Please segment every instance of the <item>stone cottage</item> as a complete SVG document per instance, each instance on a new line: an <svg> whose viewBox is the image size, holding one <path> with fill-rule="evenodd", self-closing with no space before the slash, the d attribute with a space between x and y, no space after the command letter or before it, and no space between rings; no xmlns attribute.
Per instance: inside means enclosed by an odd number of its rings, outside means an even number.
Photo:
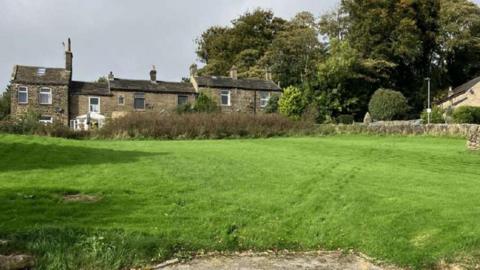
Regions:
<svg viewBox="0 0 480 270"><path fill-rule="evenodd" d="M232 67L229 77L219 76L198 76L196 64L190 67L190 82L167 82L157 80L157 73L154 66L146 80L137 80L116 78L111 71L106 80L102 82L86 82L73 80L73 54L69 38L65 53L65 68L52 68L16 65L13 70L11 81L12 96L11 101L11 114L18 119L30 111L40 114L40 122L47 123L59 122L68 125L74 129L87 129L93 126L101 126L106 119L120 117L129 113L154 112L172 112L180 105L194 102L199 93L204 92L216 101L222 112L229 113L233 112L252 113L262 112L267 104L270 96L282 94L282 89L272 81L270 73L266 73L265 79L238 79L236 67Z"/></svg>
<svg viewBox="0 0 480 270"><path fill-rule="evenodd" d="M450 88L448 92L448 96L436 103L444 109L454 109L461 106L480 106L480 77L477 77L466 83L454 89Z"/></svg>

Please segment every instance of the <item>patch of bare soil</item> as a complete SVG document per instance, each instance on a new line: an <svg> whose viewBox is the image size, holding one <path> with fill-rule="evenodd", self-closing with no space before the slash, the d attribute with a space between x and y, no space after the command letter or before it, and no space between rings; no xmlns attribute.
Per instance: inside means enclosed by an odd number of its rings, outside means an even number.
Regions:
<svg viewBox="0 0 480 270"><path fill-rule="evenodd" d="M63 200L66 202L91 202L89 203L97 202L101 200L101 197L96 196L92 195L82 194L68 194L70 195L65 195L63 196Z"/></svg>
<svg viewBox="0 0 480 270"><path fill-rule="evenodd" d="M400 269L393 266L375 264L370 260L364 256L352 254L346 254L340 251L330 252L323 252L295 253L285 253L281 254L263 253L256 254L252 253L242 253L231 255L209 255L198 257L191 261L184 263L178 263L174 260L154 267L153 269L172 270L233 270L235 269L248 270L260 269L269 270L305 269L328 270L395 270Z"/></svg>
<svg viewBox="0 0 480 270"><path fill-rule="evenodd" d="M35 266L35 261L33 257L28 255L12 255L8 256L0 255L0 270L10 270L29 269Z"/></svg>

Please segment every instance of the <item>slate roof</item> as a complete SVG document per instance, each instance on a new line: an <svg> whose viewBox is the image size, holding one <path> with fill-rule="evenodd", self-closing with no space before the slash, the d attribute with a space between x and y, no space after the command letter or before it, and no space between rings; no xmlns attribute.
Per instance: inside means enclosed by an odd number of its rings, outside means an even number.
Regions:
<svg viewBox="0 0 480 270"><path fill-rule="evenodd" d="M26 66L16 65L13 72L12 77L12 81L16 83L42 84L64 85L68 85L69 83L71 72L63 68L49 68L34 66ZM42 75L38 74L39 69L44 69L46 72Z"/></svg>
<svg viewBox="0 0 480 270"><path fill-rule="evenodd" d="M451 99L459 96L467 92L468 91L480 82L480 77L478 77L471 80L466 83L461 85L454 89L453 90L453 94L445 98L438 101L439 104L447 101Z"/></svg>
<svg viewBox="0 0 480 270"><path fill-rule="evenodd" d="M203 76L199 77L194 77L199 87L218 88L224 88L228 89L232 88L236 89L253 90L276 91L283 91L280 87L272 81L259 79L238 79L236 80L229 77L211 76Z"/></svg>
<svg viewBox="0 0 480 270"><path fill-rule="evenodd" d="M167 93L184 93L191 94L196 93L195 89L191 83L171 82L158 81L154 83L148 80L140 80L120 79L116 78L108 83L110 83L110 89L113 90L135 91L142 92Z"/></svg>
<svg viewBox="0 0 480 270"><path fill-rule="evenodd" d="M78 95L88 95L107 96L111 95L107 83L92 82L72 81L70 86L70 90L71 94Z"/></svg>

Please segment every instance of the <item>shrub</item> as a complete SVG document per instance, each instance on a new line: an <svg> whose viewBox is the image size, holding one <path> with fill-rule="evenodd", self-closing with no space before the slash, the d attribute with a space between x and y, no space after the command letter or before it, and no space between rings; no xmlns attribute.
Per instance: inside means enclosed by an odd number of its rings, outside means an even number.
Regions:
<svg viewBox="0 0 480 270"><path fill-rule="evenodd" d="M461 106L454 110L453 115L453 119L455 123L480 124L480 107L465 106Z"/></svg>
<svg viewBox="0 0 480 270"><path fill-rule="evenodd" d="M437 124L445 123L444 115L445 111L441 107L435 106L432 108L432 112L430 115L430 123ZM425 124L428 123L428 114L426 110L424 110L421 114L421 118Z"/></svg>
<svg viewBox="0 0 480 270"><path fill-rule="evenodd" d="M193 107L193 111L197 112L201 112L210 113L219 111L219 108L216 102L209 96L204 93L200 93L195 102L195 103Z"/></svg>
<svg viewBox="0 0 480 270"><path fill-rule="evenodd" d="M180 114L184 113L188 113L193 112L193 108L192 104L188 103L186 104L185 104L177 106L176 111L176 112Z"/></svg>
<svg viewBox="0 0 480 270"><path fill-rule="evenodd" d="M279 101L279 109L280 113L284 115L295 119L299 119L302 115L304 111L305 107L305 103L303 95L300 89L296 87L290 86L284 90L283 94Z"/></svg>
<svg viewBox="0 0 480 270"><path fill-rule="evenodd" d="M277 113L278 111L280 96L276 95L273 95L268 101L268 102L265 108L265 112L268 113Z"/></svg>
<svg viewBox="0 0 480 270"><path fill-rule="evenodd" d="M61 123L47 124L40 123L38 114L30 111L21 118L17 120L11 119L5 119L0 122L0 132L16 134L31 135L35 135L56 137L60 137L70 139L78 139L90 137L91 132L83 131L79 132L71 130L70 128L66 126Z"/></svg>
<svg viewBox="0 0 480 270"><path fill-rule="evenodd" d="M169 114L153 113L144 113L142 114L130 114L122 118L112 120L107 123L105 127L99 130L99 136L105 138L142 138L165 139L208 139L237 138L241 137L252 138L293 135L310 133L313 129L313 124L302 121L294 121L277 114L256 114L258 115L235 113L230 114L212 113Z"/></svg>
<svg viewBox="0 0 480 270"><path fill-rule="evenodd" d="M407 112L408 108L407 100L402 93L395 91L387 89L378 89L373 95L369 103L369 111L371 115L374 120L388 121L397 119L402 116Z"/></svg>
<svg viewBox="0 0 480 270"><path fill-rule="evenodd" d="M343 124L350 125L354 123L354 119L353 115L340 115L336 118L336 122L339 124Z"/></svg>

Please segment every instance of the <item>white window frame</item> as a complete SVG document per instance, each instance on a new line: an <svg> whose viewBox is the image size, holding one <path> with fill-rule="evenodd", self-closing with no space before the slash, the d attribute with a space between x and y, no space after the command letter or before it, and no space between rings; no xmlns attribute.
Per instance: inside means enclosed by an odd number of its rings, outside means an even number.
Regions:
<svg viewBox="0 0 480 270"><path fill-rule="evenodd" d="M261 91L259 97L260 95L260 106L261 108L265 108L268 104L269 101L271 97L271 93L267 91ZM262 98L262 94L266 94L266 98Z"/></svg>
<svg viewBox="0 0 480 270"><path fill-rule="evenodd" d="M29 99L28 88L29 87L23 86L19 86L17 90L17 98L18 104L28 104ZM25 92L26 94L26 102L21 102L20 99L20 92ZM20 90L23 89L25 90Z"/></svg>
<svg viewBox="0 0 480 270"><path fill-rule="evenodd" d="M231 106L231 91L229 90L221 90L220 93L220 105L223 106ZM223 104L223 100L222 97L225 97L223 96L227 96L228 100L228 104ZM226 94L224 93L227 92Z"/></svg>
<svg viewBox="0 0 480 270"><path fill-rule="evenodd" d="M47 87L41 87L39 91L39 97L38 95L39 100L38 101L40 105L52 105L52 89ZM48 91L48 103L42 103L41 100L40 96L42 95L42 91ZM44 92L43 94L45 94Z"/></svg>
<svg viewBox="0 0 480 270"><path fill-rule="evenodd" d="M48 115L42 115L41 118L50 118L50 120L46 120L40 119L39 122L45 124L52 124L53 122L53 117Z"/></svg>
<svg viewBox="0 0 480 270"><path fill-rule="evenodd" d="M88 112L94 112L100 114L101 112L101 98L96 96L89 96L89 103ZM93 111L91 105L92 105L91 102L92 99L98 99L98 105L97 103L98 109L98 111Z"/></svg>
<svg viewBox="0 0 480 270"><path fill-rule="evenodd" d="M125 96L123 95L119 95L118 98L118 105L124 106L125 104ZM120 103L120 99L122 99L122 103Z"/></svg>
<svg viewBox="0 0 480 270"><path fill-rule="evenodd" d="M46 68L42 67L41 67L37 69L37 76L44 76L46 73Z"/></svg>

